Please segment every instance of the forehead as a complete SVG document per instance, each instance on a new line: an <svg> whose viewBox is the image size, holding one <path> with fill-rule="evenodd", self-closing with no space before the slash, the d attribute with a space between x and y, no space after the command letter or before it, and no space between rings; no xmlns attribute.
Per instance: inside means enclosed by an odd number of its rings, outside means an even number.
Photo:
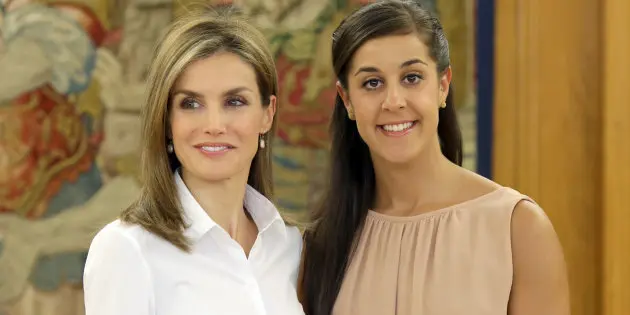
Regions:
<svg viewBox="0 0 630 315"><path fill-rule="evenodd" d="M394 35L377 38L366 41L355 53L353 58L351 70L365 66L375 66L381 68L395 67L399 68L400 64L408 60L415 59L419 59L429 64L434 63L429 54L429 49L417 34L408 34L406 35Z"/></svg>
<svg viewBox="0 0 630 315"><path fill-rule="evenodd" d="M230 52L221 52L189 64L175 83L175 87L202 92L218 91L219 92L239 86L247 87L253 90L257 89L257 80L256 73L253 67L239 56Z"/></svg>

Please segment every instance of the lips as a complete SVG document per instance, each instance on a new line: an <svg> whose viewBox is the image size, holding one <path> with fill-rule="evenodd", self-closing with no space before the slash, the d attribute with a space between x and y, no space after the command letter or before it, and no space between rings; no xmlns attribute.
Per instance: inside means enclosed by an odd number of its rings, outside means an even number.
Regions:
<svg viewBox="0 0 630 315"><path fill-rule="evenodd" d="M214 156L222 154L229 151L233 149L235 149L235 147L227 143L203 143L193 146L196 148L206 155L210 156Z"/></svg>
<svg viewBox="0 0 630 315"><path fill-rule="evenodd" d="M381 128L382 128L386 131L393 132L398 132L406 130L410 128L414 125L415 122L407 122L403 123L393 124L382 125Z"/></svg>
<svg viewBox="0 0 630 315"><path fill-rule="evenodd" d="M403 136L407 134L417 125L418 121L414 120L415 121L408 121L391 123L382 125L378 125L378 127L382 133L388 136Z"/></svg>
<svg viewBox="0 0 630 315"><path fill-rule="evenodd" d="M211 151L215 150L224 149L234 149L235 147L230 144L226 143L203 143L193 146L200 149L202 149Z"/></svg>
<svg viewBox="0 0 630 315"><path fill-rule="evenodd" d="M230 147L226 146L203 146L198 149L200 149L207 152L215 152L224 151L230 149Z"/></svg>

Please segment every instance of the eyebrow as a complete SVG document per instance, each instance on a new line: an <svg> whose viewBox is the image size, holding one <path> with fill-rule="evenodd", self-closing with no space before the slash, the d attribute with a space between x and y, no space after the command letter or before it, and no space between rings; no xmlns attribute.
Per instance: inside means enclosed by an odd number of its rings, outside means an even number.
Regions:
<svg viewBox="0 0 630 315"><path fill-rule="evenodd" d="M174 91L173 96L175 96L179 94L182 94L196 98L203 98L203 96L201 93L189 90L183 89L179 89ZM229 90L223 93L223 96L237 94L240 92L246 91L253 92L251 89L243 86L239 87L236 87Z"/></svg>
<svg viewBox="0 0 630 315"><path fill-rule="evenodd" d="M419 63L428 66L428 64L420 59L414 58L416 59L411 59L404 62L400 65L400 68L404 68L409 66L415 64ZM362 72L374 73L379 71L376 67L370 66L366 66L368 67L363 67L359 68L355 74L354 73L355 76Z"/></svg>

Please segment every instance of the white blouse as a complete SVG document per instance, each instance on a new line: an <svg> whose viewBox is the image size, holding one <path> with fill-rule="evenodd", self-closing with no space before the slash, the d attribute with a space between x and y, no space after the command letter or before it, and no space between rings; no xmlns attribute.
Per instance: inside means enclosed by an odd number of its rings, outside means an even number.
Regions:
<svg viewBox="0 0 630 315"><path fill-rule="evenodd" d="M138 226L125 224L119 221L111 222L95 236L90 247L84 273L84 287L86 315L273 315L304 314L296 293L298 270L302 247L301 235L297 228L285 225L276 208L270 201L251 187L247 187L245 205L260 231L248 259L240 245L207 215L188 190L176 171L175 179L184 212L191 225L184 233L193 241L192 253L185 253L164 240Z"/></svg>

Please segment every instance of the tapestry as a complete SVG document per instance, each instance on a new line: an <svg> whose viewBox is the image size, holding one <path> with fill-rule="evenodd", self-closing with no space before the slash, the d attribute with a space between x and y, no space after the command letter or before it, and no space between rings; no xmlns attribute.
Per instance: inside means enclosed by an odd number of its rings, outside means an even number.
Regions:
<svg viewBox="0 0 630 315"><path fill-rule="evenodd" d="M117 216L139 194L139 112L142 105L148 65L156 43L175 16L186 13L187 6L198 0L173 1L169 0L0 0L0 315L83 315L82 279L83 265L91 239L98 230ZM330 49L332 31L346 14L367 0L234 0L266 35L276 57L280 83L278 131L273 147L277 206L283 211L302 214L314 205L325 183L324 175L327 159L328 123L335 94L335 79L332 71ZM472 60L472 28L470 0L422 0L441 14L451 43L458 107L473 124L464 125L464 134L474 134L474 87ZM474 160L474 144L466 146L466 160ZM209 4L225 4L233 1L211 0Z"/></svg>

